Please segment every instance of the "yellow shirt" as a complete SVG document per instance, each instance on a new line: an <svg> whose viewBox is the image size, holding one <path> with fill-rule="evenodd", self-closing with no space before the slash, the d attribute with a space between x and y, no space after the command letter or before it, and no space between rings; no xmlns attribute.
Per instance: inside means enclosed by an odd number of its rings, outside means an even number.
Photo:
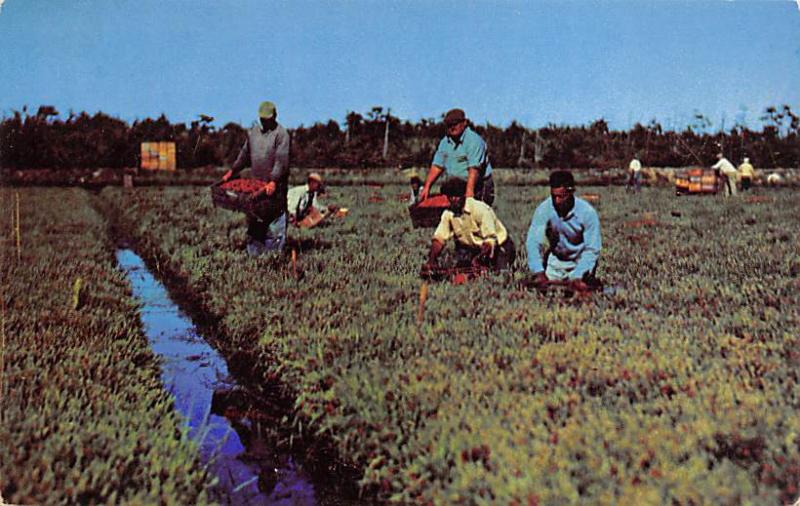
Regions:
<svg viewBox="0 0 800 506"><path fill-rule="evenodd" d="M749 163L742 163L738 168L740 173L742 177L748 177L753 178L755 174L753 166Z"/></svg>
<svg viewBox="0 0 800 506"><path fill-rule="evenodd" d="M507 230L497 217L491 207L484 203L472 198L467 198L462 214L458 217L449 209L443 212L438 226L433 237L437 241L445 242L454 237L462 245L472 247L479 247L485 242L495 245L503 244L508 237Z"/></svg>

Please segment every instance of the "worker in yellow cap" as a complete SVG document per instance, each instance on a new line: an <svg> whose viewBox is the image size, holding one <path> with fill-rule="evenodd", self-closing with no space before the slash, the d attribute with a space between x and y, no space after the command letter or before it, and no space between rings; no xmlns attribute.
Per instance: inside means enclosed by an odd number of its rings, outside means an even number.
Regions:
<svg viewBox="0 0 800 506"><path fill-rule="evenodd" d="M271 252L281 252L284 248L286 240L287 218L286 206L288 187L290 147L290 138L286 129L277 122L277 111L274 103L266 101L260 104L258 112L259 122L253 124L247 132L247 138L242 147L236 160L229 171L223 177L223 183L235 176L247 166L251 166L251 177L264 182L263 193L275 201L276 206L269 206L270 210L259 216L248 216L248 237L247 252L253 256Z"/></svg>
<svg viewBox="0 0 800 506"><path fill-rule="evenodd" d="M308 175L307 184L292 187L288 192L287 199L287 206L290 220L293 224L300 222L315 210L324 216L328 210L320 207L317 198L325 190L322 178L320 174L313 172Z"/></svg>

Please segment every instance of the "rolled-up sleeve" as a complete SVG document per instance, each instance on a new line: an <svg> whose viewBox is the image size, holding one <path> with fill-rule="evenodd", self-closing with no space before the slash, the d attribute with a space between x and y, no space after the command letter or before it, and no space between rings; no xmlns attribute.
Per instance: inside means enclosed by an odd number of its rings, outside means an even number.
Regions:
<svg viewBox="0 0 800 506"><path fill-rule="evenodd" d="M591 271L595 266L599 257L600 251L602 246L601 241L601 234L599 218L598 214L593 211L586 214L586 221L583 235L585 246L578 259L576 267L570 274L570 279L579 279L586 273Z"/></svg>
<svg viewBox="0 0 800 506"><path fill-rule="evenodd" d="M477 211L475 215L479 221L480 233L483 241L495 245L499 244L498 233L496 225L496 219L491 210L487 211Z"/></svg>
<svg viewBox="0 0 800 506"><path fill-rule="evenodd" d="M528 264L529 270L533 273L543 272L544 270L542 251L541 247L545 237L545 231L548 219L549 218L545 202L537 207L530 224L526 239L526 246L528 257Z"/></svg>
<svg viewBox="0 0 800 506"><path fill-rule="evenodd" d="M467 146L465 146L466 150L468 167L477 167L481 173L485 169L487 154L486 144L479 136L475 135Z"/></svg>
<svg viewBox="0 0 800 506"><path fill-rule="evenodd" d="M447 242L453 237L454 233L453 229L450 222L452 215L452 211L444 211L441 216L440 221L433 235L433 239L442 242Z"/></svg>

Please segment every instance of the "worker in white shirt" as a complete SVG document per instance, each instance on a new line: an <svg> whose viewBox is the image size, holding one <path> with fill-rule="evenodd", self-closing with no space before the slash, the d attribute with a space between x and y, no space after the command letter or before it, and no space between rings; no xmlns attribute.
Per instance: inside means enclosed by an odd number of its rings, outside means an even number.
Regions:
<svg viewBox="0 0 800 506"><path fill-rule="evenodd" d="M631 161L628 168L629 176L627 188L628 190L633 189L634 192L639 192L641 187L641 173L642 167L641 163L638 159L638 155L636 155Z"/></svg>
<svg viewBox="0 0 800 506"><path fill-rule="evenodd" d="M717 154L718 160L716 164L711 167L718 171L725 182L726 196L734 196L738 193L736 188L738 172L735 166L725 158L722 152Z"/></svg>
<svg viewBox="0 0 800 506"><path fill-rule="evenodd" d="M319 206L317 200L317 196L324 191L324 186L320 174L316 173L308 174L307 185L301 185L293 187L287 192L287 208L291 223L297 223L303 220L313 209L317 209L323 216L327 210Z"/></svg>

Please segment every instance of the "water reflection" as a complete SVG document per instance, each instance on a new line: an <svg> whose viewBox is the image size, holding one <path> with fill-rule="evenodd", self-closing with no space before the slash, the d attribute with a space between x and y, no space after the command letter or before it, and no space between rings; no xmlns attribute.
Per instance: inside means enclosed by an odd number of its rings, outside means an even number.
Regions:
<svg viewBox="0 0 800 506"><path fill-rule="evenodd" d="M116 254L118 262L130 281L134 295L142 305L140 313L145 332L155 353L161 357L162 382L175 399L176 409L186 418L191 436L200 442L201 457L220 481L211 492L214 499L228 504L257 505L316 505L313 483L289 457L275 454L262 430L268 416L253 410L230 377L226 363L219 354L200 337L191 321L170 299L165 288L149 272L142 259L129 249L119 249Z"/></svg>

